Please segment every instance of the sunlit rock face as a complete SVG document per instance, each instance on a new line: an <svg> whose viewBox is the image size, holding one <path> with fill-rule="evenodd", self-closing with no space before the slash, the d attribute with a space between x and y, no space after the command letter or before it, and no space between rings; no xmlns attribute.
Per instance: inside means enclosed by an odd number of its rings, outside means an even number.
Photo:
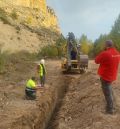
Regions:
<svg viewBox="0 0 120 129"><path fill-rule="evenodd" d="M37 10L37 12L34 16L38 17L39 24L41 26L48 28L53 29L56 31L60 32L60 28L59 28L57 16L55 14L54 10L46 5L46 0L0 0L1 1L2 1L11 5L16 6L28 8L30 8L32 12L32 8L33 10ZM22 15L26 15L25 16L29 18L27 19L32 19L32 20L34 23L31 22L31 24L35 26L36 25L38 24L36 21L36 19L31 16L31 15L30 13L28 17L27 15L28 13L26 14L22 14L21 16L20 11L19 13L20 17L22 17Z"/></svg>

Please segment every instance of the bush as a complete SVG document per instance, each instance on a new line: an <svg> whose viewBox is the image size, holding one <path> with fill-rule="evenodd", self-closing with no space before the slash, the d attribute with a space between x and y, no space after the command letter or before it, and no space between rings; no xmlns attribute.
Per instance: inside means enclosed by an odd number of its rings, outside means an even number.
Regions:
<svg viewBox="0 0 120 129"><path fill-rule="evenodd" d="M60 35L58 39L57 39L55 44L53 45L48 45L42 48L38 54L38 57L44 57L42 56L47 57L59 57L59 58L66 54L66 45L67 41L66 40L63 36L62 34L61 37Z"/></svg>
<svg viewBox="0 0 120 129"><path fill-rule="evenodd" d="M37 59L36 56L37 58L37 54L35 53L30 53L24 50L16 53L9 54L9 60L8 58L7 62L10 62L14 63L18 61L22 61L20 60L25 61L33 61Z"/></svg>
<svg viewBox="0 0 120 129"><path fill-rule="evenodd" d="M24 21L28 24L31 24L32 22L32 17L27 17L26 21Z"/></svg>
<svg viewBox="0 0 120 129"><path fill-rule="evenodd" d="M18 18L18 16L15 10L13 10L11 14L11 16L13 20L17 20Z"/></svg>
<svg viewBox="0 0 120 129"><path fill-rule="evenodd" d="M2 20L4 24L10 24L9 20L8 20L6 12L2 9L0 7L0 19Z"/></svg>
<svg viewBox="0 0 120 129"><path fill-rule="evenodd" d="M5 66L7 58L7 54L5 52L1 52L1 49L0 51L0 73L3 73L5 69Z"/></svg>
<svg viewBox="0 0 120 129"><path fill-rule="evenodd" d="M58 52L56 47L53 45L49 45L44 47L43 47L39 53L38 54L39 57L44 57L42 56L47 57L57 57L58 56Z"/></svg>

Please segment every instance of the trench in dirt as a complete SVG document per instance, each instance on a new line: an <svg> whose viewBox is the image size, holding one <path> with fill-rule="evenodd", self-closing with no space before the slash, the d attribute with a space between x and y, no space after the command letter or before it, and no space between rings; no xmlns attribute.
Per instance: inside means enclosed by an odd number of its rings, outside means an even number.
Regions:
<svg viewBox="0 0 120 129"><path fill-rule="evenodd" d="M0 113L1 117L0 129L9 129L7 128L14 129L53 129L54 119L55 121L56 117L63 106L65 95L66 97L66 93L68 93L69 87L76 77L77 75L68 74L70 75L62 74L59 66L59 62L55 61L51 62L48 62L50 66L48 67L48 71L46 83L46 87L45 88L38 91L37 92L37 99L34 101L30 101L23 99L24 93L24 87L21 86L13 89L11 92L7 90L4 92L9 96L5 99L4 106L3 104L4 108ZM56 69L56 70L54 73L53 70ZM14 87L10 87L11 90ZM7 114L7 118L6 116Z"/></svg>
<svg viewBox="0 0 120 129"><path fill-rule="evenodd" d="M53 61L51 62L49 61L45 64L49 64L47 71L47 77L46 84L45 88L38 91L37 92L37 99L34 101L30 101L23 99L24 93L24 89L22 86L17 88L10 92L6 91L9 95L8 100L6 98L7 107L5 104L4 108L0 115L2 116L1 118L0 129L9 129L7 128L14 129L50 129L53 120L60 108L62 104L62 101L64 97L68 90L70 84L74 76L70 75L66 75L62 73L61 72L60 65L59 61ZM5 117L4 113L8 114L7 115L7 117ZM18 90L21 93L19 94L18 94ZM56 71L53 70L55 69ZM13 99L16 98L15 100Z"/></svg>
<svg viewBox="0 0 120 129"><path fill-rule="evenodd" d="M64 84L61 88L61 91L57 93L60 94L57 96L59 96L57 100L57 102L53 111L50 119L46 127L46 129L54 129L54 122L56 119L57 114L60 110L62 106L63 102L63 100L67 92L68 92L69 86L72 80L74 79L73 76L68 76L64 77L67 79L64 80Z"/></svg>
<svg viewBox="0 0 120 129"><path fill-rule="evenodd" d="M44 89L37 91L37 99L34 101L23 100L24 92L24 88L21 83L20 87L12 86L13 83L6 89L0 92L5 96L0 96L3 100L0 108L2 109L0 113L1 118L0 121L0 129L109 129L119 129L120 127L120 98L119 96L120 92L120 87L119 89L120 82L119 80L113 84L113 89L115 93L117 108L117 114L113 116L106 115L104 112L105 103L103 94L101 90L101 86L98 75L96 77L96 65L92 64L90 69L87 73L80 75L81 74L75 75L71 74L67 75L66 74L62 74L60 68L59 61L50 61L46 64L49 64L47 76L46 85ZM21 77L20 82L24 79ZM29 76L27 74L26 78ZM119 76L120 79L120 73Z"/></svg>
<svg viewBox="0 0 120 129"><path fill-rule="evenodd" d="M41 94L42 97L39 97L37 101L37 106L36 110L31 110L31 113L27 115L23 114L25 115L19 119L14 123L12 125L12 129L17 129L21 127L23 127L20 129L53 129L53 125L55 117L60 109L62 105L63 100L65 96L68 91L70 83L74 80L74 76L70 75L60 75L59 77L55 78L55 80L52 80L54 85L50 85L53 87L48 87L46 91ZM33 123L30 122L34 121L33 122ZM54 81L56 80L56 82Z"/></svg>
<svg viewBox="0 0 120 129"><path fill-rule="evenodd" d="M60 109L61 108L64 97L66 94L68 90L69 86L67 83L66 83L62 89L61 93L59 93L60 95L58 99L54 110L49 121L47 126L46 129L53 129L53 126L52 126L56 116Z"/></svg>

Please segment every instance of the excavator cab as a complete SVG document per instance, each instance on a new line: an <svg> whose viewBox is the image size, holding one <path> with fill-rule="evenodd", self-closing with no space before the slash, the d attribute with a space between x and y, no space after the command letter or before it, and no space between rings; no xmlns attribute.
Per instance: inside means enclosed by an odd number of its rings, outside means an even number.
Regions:
<svg viewBox="0 0 120 129"><path fill-rule="evenodd" d="M88 55L85 55L81 53L80 48L81 48L79 44L78 46L75 41L75 37L73 33L71 32L68 33L68 38L66 48L66 57L63 58L62 61L61 65L63 73L64 72L66 72L79 71L80 73L85 71L88 67Z"/></svg>

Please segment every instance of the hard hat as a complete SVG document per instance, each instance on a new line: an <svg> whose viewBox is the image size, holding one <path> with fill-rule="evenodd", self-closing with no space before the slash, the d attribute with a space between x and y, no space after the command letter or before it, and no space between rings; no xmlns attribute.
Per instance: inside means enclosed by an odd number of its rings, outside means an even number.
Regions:
<svg viewBox="0 0 120 129"><path fill-rule="evenodd" d="M42 59L39 61L41 62L39 63L44 65L45 64L45 60L43 59Z"/></svg>

